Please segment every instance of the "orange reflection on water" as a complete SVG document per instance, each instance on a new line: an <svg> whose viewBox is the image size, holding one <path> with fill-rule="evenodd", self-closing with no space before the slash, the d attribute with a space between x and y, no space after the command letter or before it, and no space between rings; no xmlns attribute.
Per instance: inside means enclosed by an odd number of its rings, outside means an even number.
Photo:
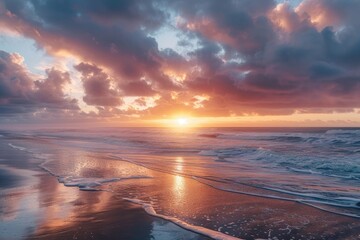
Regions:
<svg viewBox="0 0 360 240"><path fill-rule="evenodd" d="M176 193L176 194L178 197L182 197L185 187L184 181L184 177L176 175L175 177L174 175L174 186L173 188Z"/></svg>
<svg viewBox="0 0 360 240"><path fill-rule="evenodd" d="M81 221L91 221L91 213L101 212L108 207L111 198L111 194L104 192L93 193L81 191L76 187L70 188L58 183L57 179L47 174L41 174L39 184L36 189L39 196L38 199L42 215L38 221L35 234L40 236L51 232L60 232L64 229L73 227ZM126 163L108 160L104 160L104 156L100 155L96 156L80 151L59 151L57 156L59 161L54 162L56 168L60 171L77 177L88 178L93 176L95 179L104 176L116 176L121 175L125 176L131 174L127 172L133 171L139 175L140 172L136 166L129 170L118 166L122 164L127 165ZM75 157L70 159L69 154Z"/></svg>
<svg viewBox="0 0 360 240"><path fill-rule="evenodd" d="M175 169L177 173L183 173L183 165L184 159L181 157L176 157L175 164Z"/></svg>
<svg viewBox="0 0 360 240"><path fill-rule="evenodd" d="M177 175L173 177L173 185L172 189L173 189L174 196L177 200L177 202L182 202L184 199L185 184L184 177ZM184 159L181 157L176 157L175 162L175 168L176 172L181 174L183 171L183 167Z"/></svg>

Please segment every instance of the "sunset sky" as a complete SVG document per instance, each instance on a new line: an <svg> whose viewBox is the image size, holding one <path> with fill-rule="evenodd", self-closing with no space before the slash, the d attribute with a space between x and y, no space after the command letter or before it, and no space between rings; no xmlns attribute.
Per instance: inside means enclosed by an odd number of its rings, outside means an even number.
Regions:
<svg viewBox="0 0 360 240"><path fill-rule="evenodd" d="M92 124L102 126L168 126L174 124L200 126L360 126L360 0L306 0L302 1L242 0L224 1L212 0L29 0L0 0L0 124Z"/></svg>

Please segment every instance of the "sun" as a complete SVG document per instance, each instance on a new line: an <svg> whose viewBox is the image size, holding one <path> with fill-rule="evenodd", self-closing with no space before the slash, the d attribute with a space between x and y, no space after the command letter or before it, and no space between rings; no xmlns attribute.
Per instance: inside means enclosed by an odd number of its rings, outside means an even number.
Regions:
<svg viewBox="0 0 360 240"><path fill-rule="evenodd" d="M189 121L188 123L188 119L184 118L179 118L176 120L178 125L183 126L184 126L188 125Z"/></svg>

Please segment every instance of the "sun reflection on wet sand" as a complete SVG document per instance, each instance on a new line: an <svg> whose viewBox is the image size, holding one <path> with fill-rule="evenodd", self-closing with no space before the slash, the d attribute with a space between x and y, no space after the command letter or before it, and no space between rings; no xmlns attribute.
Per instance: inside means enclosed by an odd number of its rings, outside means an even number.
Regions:
<svg viewBox="0 0 360 240"><path fill-rule="evenodd" d="M179 175L175 175L173 178L173 190L177 203L185 201L184 200L185 182L183 177ZM175 162L175 172L181 174L183 173L183 165L184 159L181 157L176 157Z"/></svg>
<svg viewBox="0 0 360 240"><path fill-rule="evenodd" d="M183 165L184 159L181 157L176 157L175 164L176 164L175 167L176 172L181 173L183 173Z"/></svg>
<svg viewBox="0 0 360 240"><path fill-rule="evenodd" d="M184 197L184 193L185 187L184 177L176 175L174 178L173 190L175 194L177 200L181 202Z"/></svg>

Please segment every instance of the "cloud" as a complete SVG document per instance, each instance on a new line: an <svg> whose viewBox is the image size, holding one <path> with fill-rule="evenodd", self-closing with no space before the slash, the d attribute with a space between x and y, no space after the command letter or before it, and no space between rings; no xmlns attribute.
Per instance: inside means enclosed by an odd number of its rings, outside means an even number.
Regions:
<svg viewBox="0 0 360 240"><path fill-rule="evenodd" d="M269 20L265 15L271 8L275 6L275 2L270 0L252 1L245 0L239 1L229 1L223 2L211 0L212 1L205 1L201 0L196 2L196 4L189 4L185 1L176 1L175 5L179 10L184 22L179 26L191 32L196 32L203 37L220 43L226 48L230 48L229 51L236 51L241 55L253 54L262 50L266 47L267 43L271 41L275 36Z"/></svg>
<svg viewBox="0 0 360 240"><path fill-rule="evenodd" d="M45 105L50 105L51 107L71 109L72 108L77 108L76 105L77 103L75 99L71 99L65 94L63 90L66 84L68 84L71 82L69 72L62 72L53 68L45 70L47 75L46 79L40 80L36 80L34 83L35 86L34 97L38 103Z"/></svg>
<svg viewBox="0 0 360 240"><path fill-rule="evenodd" d="M115 90L111 88L111 81L106 73L105 73L99 68L93 65L88 64L84 63L79 63L81 64L75 66L75 70L76 69L81 72L82 76L82 80L85 93L83 99L88 105L103 106L116 106L121 104L121 99L119 93Z"/></svg>
<svg viewBox="0 0 360 240"><path fill-rule="evenodd" d="M81 73L81 82L85 94L83 102L99 109L99 116L124 115L137 114L141 116L154 117L185 112L201 116L223 116L251 114L289 114L299 111L307 112L332 109L342 109L349 111L360 106L360 27L359 20L360 3L355 0L304 0L296 8L286 3L279 4L271 0L239 0L235 1L199 0L195 2L175 0L91 1L79 0L75 1L41 0L24 1L16 0L2 0L0 24L36 41L39 46L55 56L75 56L78 61L74 68ZM18 106L18 110L35 101L67 108L76 102L69 101L61 90L65 84L69 82L70 76L55 70L47 70L47 80L34 82L25 75L14 54L11 68L2 74L19 74L16 81L2 80L1 99ZM174 28L179 37L179 46L189 42L194 43L185 53L177 49L159 49L155 36L158 30ZM141 110L137 109L119 110L125 97L150 97L157 96L154 106ZM197 100L193 96L208 96L201 104L194 104Z"/></svg>
<svg viewBox="0 0 360 240"><path fill-rule="evenodd" d="M11 26L25 36L35 39L40 47L44 48L50 53L61 55L72 54L85 61L110 69L120 82L137 81L144 77L150 79L156 87L168 89L175 86L169 78L160 71L163 57L159 51L155 39L148 36L148 32L157 28L165 18L164 13L153 6L155 3L148 1L124 1L117 3L113 1L103 1L89 5L88 1L39 1L35 0L30 2L16 1L4 1L7 10L0 20L6 25Z"/></svg>
<svg viewBox="0 0 360 240"><path fill-rule="evenodd" d="M18 55L12 55L7 53L3 51L0 51L0 97L2 106L7 105L15 105L25 103L31 103L31 91L33 87L33 83L31 78L27 74L25 70L22 66L17 63L19 58ZM16 111L16 109L13 110Z"/></svg>
<svg viewBox="0 0 360 240"><path fill-rule="evenodd" d="M0 50L0 112L3 117L10 117L19 114L33 114L39 111L60 111L67 110L76 111L78 110L77 101L69 97L64 93L63 89L66 84L70 82L70 78L68 73L59 71L55 69L50 69L46 70L46 76L44 79L34 80L34 76L31 75L21 63L22 57L18 54L10 54Z"/></svg>

